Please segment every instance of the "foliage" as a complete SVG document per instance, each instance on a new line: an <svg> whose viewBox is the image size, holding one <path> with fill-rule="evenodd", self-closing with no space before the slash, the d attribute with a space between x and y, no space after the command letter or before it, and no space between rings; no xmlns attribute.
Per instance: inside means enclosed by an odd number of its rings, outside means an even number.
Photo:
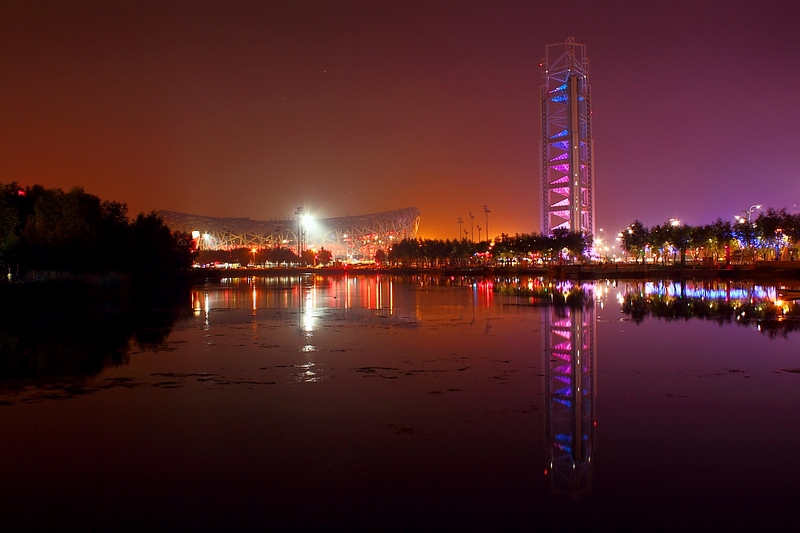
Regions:
<svg viewBox="0 0 800 533"><path fill-rule="evenodd" d="M330 264L332 260L332 252L322 247L317 253L316 258L316 262L324 266Z"/></svg>
<svg viewBox="0 0 800 533"><path fill-rule="evenodd" d="M529 261L538 260L551 263L565 261L582 260L592 244L592 236L557 229L552 235L532 234L501 235L493 241L474 242L466 240L405 239L394 244L388 253L388 259L393 265L416 267L453 267L503 265L511 262L525 260Z"/></svg>
<svg viewBox="0 0 800 533"><path fill-rule="evenodd" d="M190 268L193 255L193 244L189 235L173 232L156 213L140 214L133 220L128 220L126 204L103 200L77 187L66 193L60 189L46 189L39 185L23 188L13 183L6 185L0 184L0 266L5 271L20 273L35 271L51 271L81 273L126 272L150 274Z"/></svg>
<svg viewBox="0 0 800 533"><path fill-rule="evenodd" d="M651 241L651 232L645 228L641 222L637 219L631 224L621 234L621 245L624 250L638 261L640 257L644 258L646 247ZM652 235L653 239L652 243L658 249L660 242L660 236L656 235Z"/></svg>
<svg viewBox="0 0 800 533"><path fill-rule="evenodd" d="M743 261L758 259L763 260L797 260L800 243L800 214L791 214L785 209L768 208L754 220L749 221L743 217L738 217L736 224L718 219L709 225L691 226L668 221L661 225L646 227L637 219L620 233L621 247L638 262L649 252L655 261L665 263L669 261L685 263L687 254L696 261L702 258L708 258L716 263L723 258L728 262L734 250L738 249L738 256Z"/></svg>
<svg viewBox="0 0 800 533"><path fill-rule="evenodd" d="M276 247L258 248L253 251L253 249L244 247L235 248L231 250L202 250L197 253L197 260L201 265L217 263L238 263L242 265L254 264L261 265L268 263L273 264L299 264L300 258L290 249L278 246Z"/></svg>

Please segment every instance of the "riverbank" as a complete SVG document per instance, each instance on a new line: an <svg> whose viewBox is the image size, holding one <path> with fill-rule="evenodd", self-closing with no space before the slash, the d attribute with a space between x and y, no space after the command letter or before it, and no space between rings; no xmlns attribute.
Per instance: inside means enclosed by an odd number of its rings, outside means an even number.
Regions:
<svg viewBox="0 0 800 533"><path fill-rule="evenodd" d="M732 265L720 268L696 266L637 264L557 265L544 268L485 267L445 268L410 268L388 267L383 268L371 267L347 268L285 268L193 269L191 279L195 283L220 281L224 278L240 278L270 276L320 275L320 276L389 274L396 275L415 275L422 274L479 276L512 275L543 276L558 279L586 280L603 279L644 279L651 278L684 279L777 280L800 280L800 261L783 261L742 265Z"/></svg>

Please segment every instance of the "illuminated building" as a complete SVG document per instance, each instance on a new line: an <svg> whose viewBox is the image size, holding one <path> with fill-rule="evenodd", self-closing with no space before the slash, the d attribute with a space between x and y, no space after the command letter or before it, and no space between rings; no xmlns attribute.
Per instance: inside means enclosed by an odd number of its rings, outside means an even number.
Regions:
<svg viewBox="0 0 800 533"><path fill-rule="evenodd" d="M415 207L381 213L314 220L305 216L300 219L253 220L246 218L212 217L159 210L159 214L172 229L192 234L200 250L227 250L243 247L271 248L278 247L293 249L301 242L304 249L317 249L324 248L331 251L334 259L372 259L379 248L387 252L393 243L408 238L416 238L420 219L420 213Z"/></svg>
<svg viewBox="0 0 800 533"><path fill-rule="evenodd" d="M541 89L542 133L542 234L551 234L556 229L563 228L571 231L594 234L594 196L593 140L591 126L591 109L590 88L587 77L588 62L585 45L575 43L572 37L565 42L546 46L545 58L541 62L543 83Z"/></svg>

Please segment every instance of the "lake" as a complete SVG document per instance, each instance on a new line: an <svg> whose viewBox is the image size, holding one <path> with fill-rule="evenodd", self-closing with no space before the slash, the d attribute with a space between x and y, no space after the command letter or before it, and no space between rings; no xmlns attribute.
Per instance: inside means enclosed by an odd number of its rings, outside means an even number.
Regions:
<svg viewBox="0 0 800 533"><path fill-rule="evenodd" d="M192 289L166 322L163 308L117 335L101 308L85 327L45 318L22 332L1 333L0 352L5 358L35 357L0 381L0 530L233 530L376 530L703 531L794 530L797 480L800 473L800 336L797 307L784 287L734 282L600 282L580 285L534 278L482 278L426 276L297 276L234 278Z"/></svg>

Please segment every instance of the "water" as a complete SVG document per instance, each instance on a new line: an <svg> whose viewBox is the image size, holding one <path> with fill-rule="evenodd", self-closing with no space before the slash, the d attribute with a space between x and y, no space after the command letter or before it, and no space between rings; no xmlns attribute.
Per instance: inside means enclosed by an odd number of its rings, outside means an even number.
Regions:
<svg viewBox="0 0 800 533"><path fill-rule="evenodd" d="M782 288L739 284L602 283L576 287L534 279L497 279L303 276L231 280L193 290L169 329L162 320L125 333L131 348L72 376L3 380L0 399L1 530L498 530L622 530L677 531L793 530L795 481L800 473L798 409L800 402L800 352L791 302L785 303ZM120 343L105 327L70 337L71 350L98 353ZM65 348L47 340L46 347L49 368ZM546 300L563 301L565 293L572 306L542 304Z"/></svg>

